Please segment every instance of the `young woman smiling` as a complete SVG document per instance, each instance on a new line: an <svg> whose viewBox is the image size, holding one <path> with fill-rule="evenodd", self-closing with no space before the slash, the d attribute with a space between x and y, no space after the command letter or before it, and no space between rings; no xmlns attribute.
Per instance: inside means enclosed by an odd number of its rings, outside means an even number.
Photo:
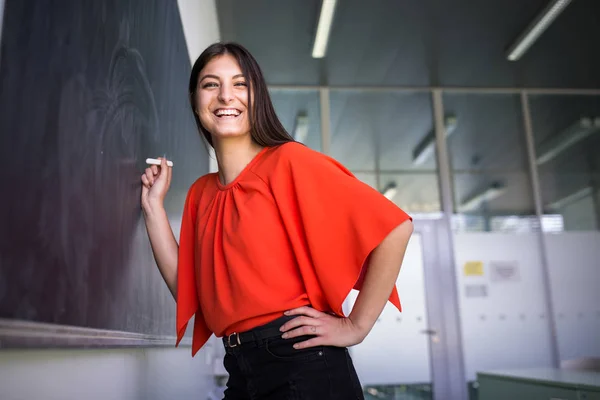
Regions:
<svg viewBox="0 0 600 400"><path fill-rule="evenodd" d="M193 65L189 87L191 106L199 131L214 149L219 171L200 177L189 189L184 207L179 245L175 240L163 204L173 171L162 158L162 165L149 167L142 176L142 204L148 233L158 267L177 303L177 344L181 340L190 318L194 316L192 356L200 349L212 334L222 338L226 351L224 365L229 374L225 399L363 399L362 389L347 349L363 341L373 326L388 300L401 309L395 284L412 230L412 220L407 214L378 192L357 179L337 161L294 141L277 118L259 65L246 49L236 43L217 43L207 48ZM349 316L343 314L342 304L352 288L360 290Z"/></svg>

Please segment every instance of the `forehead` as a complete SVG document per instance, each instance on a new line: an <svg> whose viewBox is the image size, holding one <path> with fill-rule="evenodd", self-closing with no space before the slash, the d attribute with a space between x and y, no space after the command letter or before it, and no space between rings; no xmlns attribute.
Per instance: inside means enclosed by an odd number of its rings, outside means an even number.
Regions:
<svg viewBox="0 0 600 400"><path fill-rule="evenodd" d="M215 75L221 77L229 77L241 74L242 72L241 68L236 59L232 55L228 54L213 57L206 65L205 65L200 74L200 78L201 77L206 74Z"/></svg>

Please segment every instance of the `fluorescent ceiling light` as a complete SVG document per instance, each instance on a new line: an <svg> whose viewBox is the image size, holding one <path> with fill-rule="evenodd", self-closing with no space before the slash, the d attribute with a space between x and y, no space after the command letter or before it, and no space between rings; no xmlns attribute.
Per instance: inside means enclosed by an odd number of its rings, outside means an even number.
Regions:
<svg viewBox="0 0 600 400"><path fill-rule="evenodd" d="M600 131L600 118L582 118L573 124L563 132L542 143L537 151L538 155L536 161L539 166L555 158L560 154L569 148L578 143L592 134Z"/></svg>
<svg viewBox="0 0 600 400"><path fill-rule="evenodd" d="M383 195L390 200L394 200L393 199L397 193L397 186L396 182L391 181L385 188L383 192Z"/></svg>
<svg viewBox="0 0 600 400"><path fill-rule="evenodd" d="M413 152L413 165L417 166L425 163L429 158L433 156L435 147L435 132L430 132L416 147ZM455 116L451 115L451 116L446 117L445 124L446 137L448 137L454 132L456 128L457 120Z"/></svg>
<svg viewBox="0 0 600 400"><path fill-rule="evenodd" d="M294 139L299 142L304 143L308 135L308 127L309 123L308 116L304 113L300 112L302 113L298 113L294 130Z"/></svg>
<svg viewBox="0 0 600 400"><path fill-rule="evenodd" d="M464 212L473 211L480 207L482 203L490 201L497 198L505 192L505 187L502 183L498 182L493 182L488 188L483 191L472 196L460 205L458 208L460 212Z"/></svg>
<svg viewBox="0 0 600 400"><path fill-rule="evenodd" d="M312 54L312 58L320 58L324 57L326 52L331 28L332 21L336 4L336 0L323 0L315 39Z"/></svg>
<svg viewBox="0 0 600 400"><path fill-rule="evenodd" d="M508 60L515 61L519 59L550 25L567 6L572 0L552 0L542 12L534 19L523 33L519 37L515 43L509 48L507 56Z"/></svg>
<svg viewBox="0 0 600 400"><path fill-rule="evenodd" d="M547 208L554 210L559 210L573 203L583 199L589 196L592 196L593 192L592 187L585 187L563 198L554 201L554 202L547 204Z"/></svg>

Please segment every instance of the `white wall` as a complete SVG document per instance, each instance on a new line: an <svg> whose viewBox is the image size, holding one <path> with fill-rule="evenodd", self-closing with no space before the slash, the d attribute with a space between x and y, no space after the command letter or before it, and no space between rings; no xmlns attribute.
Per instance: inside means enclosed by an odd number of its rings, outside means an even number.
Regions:
<svg viewBox="0 0 600 400"><path fill-rule="evenodd" d="M184 33L186 40L190 61L192 65L203 50L211 44L220 40L218 20L215 0L178 0L178 5L180 12Z"/></svg>
<svg viewBox="0 0 600 400"><path fill-rule="evenodd" d="M213 387L212 369L207 368L206 359L199 354L192 359L190 355L190 348L173 349L169 348L152 348L154 349L74 350L10 350L0 352L0 400L28 400L32 399L47 400L85 399L90 400L134 400L207 399L207 394Z"/></svg>
<svg viewBox="0 0 600 400"><path fill-rule="evenodd" d="M209 399L209 393L214 387L211 350L210 346L200 351L192 360L190 347L172 348L129 349L61 350L0 350L0 400L44 400L48 399L65 400L77 399L94 400L112 400ZM178 0L185 35L191 60L195 59L206 46L219 40L218 22L214 0ZM4 0L0 0L0 22L3 14Z"/></svg>
<svg viewBox="0 0 600 400"><path fill-rule="evenodd" d="M585 358L600 358L600 277L600 232L596 231L565 232L558 234L547 234L546 238L552 295L556 317L559 354L561 361L573 360Z"/></svg>
<svg viewBox="0 0 600 400"><path fill-rule="evenodd" d="M468 380L474 380L476 371L496 369L538 367L551 366L551 340L544 292L539 233L521 234L487 233L460 233L455 235L455 252L465 361ZM594 357L600 358L600 291L600 231L566 232L546 235L547 258L556 327L560 361ZM494 262L509 262L516 267L516 275L497 279L492 270ZM464 264L470 261L483 262L483 275L465 274ZM466 290L469 285L473 289L485 287L486 293L480 296L467 296Z"/></svg>
<svg viewBox="0 0 600 400"><path fill-rule="evenodd" d="M454 238L455 246L455 254L461 325L466 373L468 380L475 380L477 371L510 368L549 367L552 365L551 352L551 340L544 291L540 241L537 233L522 234L486 233L457 233ZM516 267L516 273L513 277L497 278L493 271L498 263ZM466 273L464 267L466 262L481 262L483 267L481 275Z"/></svg>

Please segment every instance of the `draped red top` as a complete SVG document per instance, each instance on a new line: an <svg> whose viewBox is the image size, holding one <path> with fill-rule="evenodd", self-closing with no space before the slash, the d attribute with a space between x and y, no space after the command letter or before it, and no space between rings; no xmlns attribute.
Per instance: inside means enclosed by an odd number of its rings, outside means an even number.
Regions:
<svg viewBox="0 0 600 400"><path fill-rule="evenodd" d="M294 142L275 147L266 147L250 162L234 181L227 185L222 185L216 173L208 174L198 179L189 190L183 211L178 260L177 319L177 345L181 341L190 318L194 316L192 356L202 347L213 333L218 337L248 330L281 316L285 310L307 305L319 310L343 316L342 304L352 288L360 290L363 270L369 255L392 230L411 217L377 191L359 180L334 159ZM388 300L402 310L395 286Z"/></svg>

